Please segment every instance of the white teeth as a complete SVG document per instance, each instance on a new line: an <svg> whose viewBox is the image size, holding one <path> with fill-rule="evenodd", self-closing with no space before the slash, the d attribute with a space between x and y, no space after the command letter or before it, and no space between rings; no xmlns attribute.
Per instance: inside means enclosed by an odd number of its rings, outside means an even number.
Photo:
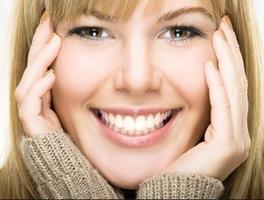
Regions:
<svg viewBox="0 0 264 200"><path fill-rule="evenodd" d="M110 112L109 117L110 125L114 125L115 123L115 118L113 114L111 113Z"/></svg>
<svg viewBox="0 0 264 200"><path fill-rule="evenodd" d="M154 126L154 119L153 115L149 115L147 118L147 122L146 125L148 129L152 129Z"/></svg>
<svg viewBox="0 0 264 200"><path fill-rule="evenodd" d="M146 121L144 116L139 116L136 118L135 125L135 130L139 132L142 131L144 131L146 126Z"/></svg>
<svg viewBox="0 0 264 200"><path fill-rule="evenodd" d="M157 128L159 125L161 120L161 116L159 112L158 114L155 115L154 122Z"/></svg>
<svg viewBox="0 0 264 200"><path fill-rule="evenodd" d="M133 131L134 129L134 119L132 117L128 116L126 116L124 120L123 126L125 130L129 131Z"/></svg>
<svg viewBox="0 0 264 200"><path fill-rule="evenodd" d="M164 120L166 117L165 118L166 114L167 113L163 113L161 116L161 120Z"/></svg>
<svg viewBox="0 0 264 200"><path fill-rule="evenodd" d="M170 115L171 116L172 112L171 110L164 113L157 113L154 117L153 114L146 116L141 115L135 118L131 116L122 116L118 113L115 117L113 113L107 113L101 110L98 111L101 113L102 120L105 124L107 126L117 132L124 133L122 134L134 135L147 134L154 131L159 128L163 126L163 121L167 119Z"/></svg>
<svg viewBox="0 0 264 200"><path fill-rule="evenodd" d="M120 129L123 127L123 120L121 116L122 115L117 115L115 119L115 126Z"/></svg>

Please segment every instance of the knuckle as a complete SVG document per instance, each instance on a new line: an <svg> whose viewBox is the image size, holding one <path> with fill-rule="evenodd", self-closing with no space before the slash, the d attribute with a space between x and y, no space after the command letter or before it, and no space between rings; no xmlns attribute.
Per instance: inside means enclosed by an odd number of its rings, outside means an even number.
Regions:
<svg viewBox="0 0 264 200"><path fill-rule="evenodd" d="M231 103L227 100L226 100L222 102L221 101L222 107L225 107L227 109L231 109Z"/></svg>
<svg viewBox="0 0 264 200"><path fill-rule="evenodd" d="M235 47L239 52L240 50L240 46L238 42L235 43Z"/></svg>
<svg viewBox="0 0 264 200"><path fill-rule="evenodd" d="M251 148L251 140L249 139L248 138L247 145L248 150L252 149Z"/></svg>
<svg viewBox="0 0 264 200"><path fill-rule="evenodd" d="M251 141L249 137L248 138L246 141L244 147L245 145L244 150L245 148L245 153L248 154L249 154L251 147Z"/></svg>
<svg viewBox="0 0 264 200"><path fill-rule="evenodd" d="M240 79L239 87L242 92L245 93L247 92L248 88L248 81L246 76L242 76Z"/></svg>
<svg viewBox="0 0 264 200"><path fill-rule="evenodd" d="M18 115L21 120L24 121L25 117L25 113L21 107L18 112Z"/></svg>
<svg viewBox="0 0 264 200"><path fill-rule="evenodd" d="M224 152L226 157L229 158L235 157L237 154L237 149L233 147L235 146L232 144L231 145L227 145L225 149L224 147Z"/></svg>
<svg viewBox="0 0 264 200"><path fill-rule="evenodd" d="M244 82L244 84L247 90L248 88L248 81L245 77Z"/></svg>
<svg viewBox="0 0 264 200"><path fill-rule="evenodd" d="M25 120L28 119L30 115L29 114L27 111L27 110L24 105L22 105L19 110L18 113L18 115L22 122L23 122L27 121Z"/></svg>
<svg viewBox="0 0 264 200"><path fill-rule="evenodd" d="M249 155L249 151L250 149L248 144L244 145L243 143L236 144L232 143L232 145L228 145L228 148L225 148L225 154L227 158L232 158L237 160L238 162L246 160L246 159L248 156Z"/></svg>
<svg viewBox="0 0 264 200"><path fill-rule="evenodd" d="M18 86L15 90L14 95L15 93L15 98L18 102L19 101L22 99L22 93L20 89L19 88Z"/></svg>
<svg viewBox="0 0 264 200"><path fill-rule="evenodd" d="M248 80L246 76L247 75L242 75L241 80L241 81L244 85L248 85Z"/></svg>
<svg viewBox="0 0 264 200"><path fill-rule="evenodd" d="M223 82L219 82L215 83L214 87L218 88L219 89L224 88L225 87Z"/></svg>
<svg viewBox="0 0 264 200"><path fill-rule="evenodd" d="M251 142L247 141L243 144L240 144L238 147L237 155L239 159L240 158L243 162L244 161L248 158L250 150L250 143Z"/></svg>

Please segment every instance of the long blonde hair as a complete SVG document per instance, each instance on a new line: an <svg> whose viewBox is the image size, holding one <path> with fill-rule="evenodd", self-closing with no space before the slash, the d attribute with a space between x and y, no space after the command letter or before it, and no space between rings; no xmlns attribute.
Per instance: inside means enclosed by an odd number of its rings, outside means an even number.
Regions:
<svg viewBox="0 0 264 200"><path fill-rule="evenodd" d="M25 166L18 147L22 136L24 132L22 125L18 117L18 111L14 96L15 89L19 83L26 67L28 54L33 35L43 12L47 10L55 27L61 20L70 20L75 19L82 14L88 14L95 7L105 12L109 12L119 19L124 20L128 18L136 6L138 0L60 0L56 1L50 0L19 0L16 12L15 23L13 32L12 57L9 88L10 94L9 98L10 104L10 146L6 163L0 170L0 198L40 198L36 187ZM264 100L263 95L264 88L263 83L263 59L260 36L259 36L251 1L231 0L213 0L215 1L204 0L211 10L216 21L226 14L230 17L239 42L242 54L245 64L245 69L249 84L248 95L249 104L248 125L252 144L250 153L248 159L240 166L224 181L225 189L224 198L264 198L264 168L262 165L264 162L264 114L263 104ZM156 9L161 1L156 1Z"/></svg>

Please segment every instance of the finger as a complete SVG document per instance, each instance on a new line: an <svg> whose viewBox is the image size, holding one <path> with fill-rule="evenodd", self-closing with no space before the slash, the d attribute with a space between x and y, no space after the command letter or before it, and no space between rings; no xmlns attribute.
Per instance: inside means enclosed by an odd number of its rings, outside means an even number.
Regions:
<svg viewBox="0 0 264 200"><path fill-rule="evenodd" d="M224 33L226 37L228 43L233 53L236 65L235 70L236 68L236 73L235 73L237 86L237 90L239 94L239 102L242 118L240 127L244 127L247 124L248 102L247 98L248 94L248 83L245 72L243 59L242 56L237 39L230 20L226 15L222 20L220 24L220 26Z"/></svg>
<svg viewBox="0 0 264 200"><path fill-rule="evenodd" d="M51 90L47 91L41 99L42 99L42 111L41 113L43 117L47 120L47 125L48 127L54 129L52 130L56 130L60 129L61 125L59 120L58 119L57 115L51 108Z"/></svg>
<svg viewBox="0 0 264 200"><path fill-rule="evenodd" d="M243 59L236 36L235 32L234 32L230 21L228 17L226 15L222 20L220 24L220 26L224 33L227 40L227 42L231 49L233 53L234 58L236 63L236 82L241 84L240 86L244 88L244 90L247 89L247 81L246 74L245 72Z"/></svg>
<svg viewBox="0 0 264 200"><path fill-rule="evenodd" d="M54 35L49 43L44 46L37 56L33 61L26 69L20 82L17 88L17 91L18 101L21 102L26 94L30 86L33 84L43 76L47 70L47 69L52 63L56 57L59 51L61 43L61 39L55 33Z"/></svg>
<svg viewBox="0 0 264 200"><path fill-rule="evenodd" d="M25 131L31 136L34 136L41 133L49 131L46 125L45 124L43 117L41 114L42 110L42 97L43 97L45 93L51 89L53 85L55 80L55 76L53 72L54 71L51 71L48 73L34 84L29 90L28 94L24 99L19 110L19 114L20 118L23 123Z"/></svg>
<svg viewBox="0 0 264 200"><path fill-rule="evenodd" d="M221 29L214 33L213 40L213 44L218 61L219 65L219 71L221 75L225 89L226 89L227 97L230 103L232 122L234 129L234 134L241 134L241 119L242 113L241 102L240 97L241 99L241 92L239 89L239 83L237 83L237 77L236 79L237 74L236 69L237 65L234 58L233 53L225 38L225 36L221 36L224 34Z"/></svg>
<svg viewBox="0 0 264 200"><path fill-rule="evenodd" d="M244 70L244 66L243 61L242 55L240 50L238 41L236 35L234 31L230 20L228 17L229 16L226 16L221 20L220 27L223 31L227 40L227 42L229 45L232 51L236 61L239 66L242 66L235 69L237 69L242 71L239 71L244 73L240 73L245 75Z"/></svg>
<svg viewBox="0 0 264 200"><path fill-rule="evenodd" d="M51 102L51 95L50 91L47 91L42 98L42 112L44 116L46 112L47 114L47 112L50 108Z"/></svg>
<svg viewBox="0 0 264 200"><path fill-rule="evenodd" d="M37 28L33 37L29 53L28 58L28 62L29 64L36 55L37 55L40 50L49 40L52 35L53 31L53 28L50 22L50 20L47 12L45 11L41 18L40 23Z"/></svg>
<svg viewBox="0 0 264 200"><path fill-rule="evenodd" d="M209 96L211 107L211 124L213 131L213 133L220 133L215 135L213 136L216 137L224 139L231 139L229 138L233 135L229 133L232 132L232 126L230 108L229 99L228 99L221 75L214 65L212 61L210 61L205 64L205 74L206 80L209 90Z"/></svg>
<svg viewBox="0 0 264 200"><path fill-rule="evenodd" d="M221 29L218 29L213 35L213 45L218 62L218 65L219 71L221 74L225 85L227 89L232 87L235 83L235 70L236 65L235 61L233 57L233 53L226 40L226 37L224 33ZM227 90L227 92L230 92L230 90Z"/></svg>

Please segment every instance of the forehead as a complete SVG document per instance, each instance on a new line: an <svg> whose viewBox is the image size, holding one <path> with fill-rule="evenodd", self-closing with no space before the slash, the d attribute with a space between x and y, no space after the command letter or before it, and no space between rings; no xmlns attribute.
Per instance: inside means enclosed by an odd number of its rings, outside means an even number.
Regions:
<svg viewBox="0 0 264 200"><path fill-rule="evenodd" d="M205 11L212 17L214 21L218 21L217 20L219 13L215 12L216 10L210 0L96 0L92 1L82 0L72 0L56 1L50 0L46 2L46 7L49 13L51 13L51 18L55 26L62 21L72 21L84 15L98 15L95 17L100 17L106 19L111 19L119 21L124 21L128 19L135 11L140 10L146 15L161 15L167 12L177 9L196 7L200 7ZM217 4L218 0L214 0L214 4Z"/></svg>
<svg viewBox="0 0 264 200"><path fill-rule="evenodd" d="M206 1L200 0L161 0L163 1L159 1L159 3L154 4L149 1L146 1L145 4L142 4L142 12L146 15L155 16L159 18L159 21L165 21L180 16L180 15L194 12L198 12L214 20L213 17L212 9L210 9L209 5L204 2Z"/></svg>
<svg viewBox="0 0 264 200"><path fill-rule="evenodd" d="M208 5L208 4L205 3L205 0L162 0L154 1L148 0L144 0L139 2L144 2L145 8L145 13L153 13L151 14L158 12L158 13L168 11L172 9L176 9L186 7L203 7L207 9Z"/></svg>

